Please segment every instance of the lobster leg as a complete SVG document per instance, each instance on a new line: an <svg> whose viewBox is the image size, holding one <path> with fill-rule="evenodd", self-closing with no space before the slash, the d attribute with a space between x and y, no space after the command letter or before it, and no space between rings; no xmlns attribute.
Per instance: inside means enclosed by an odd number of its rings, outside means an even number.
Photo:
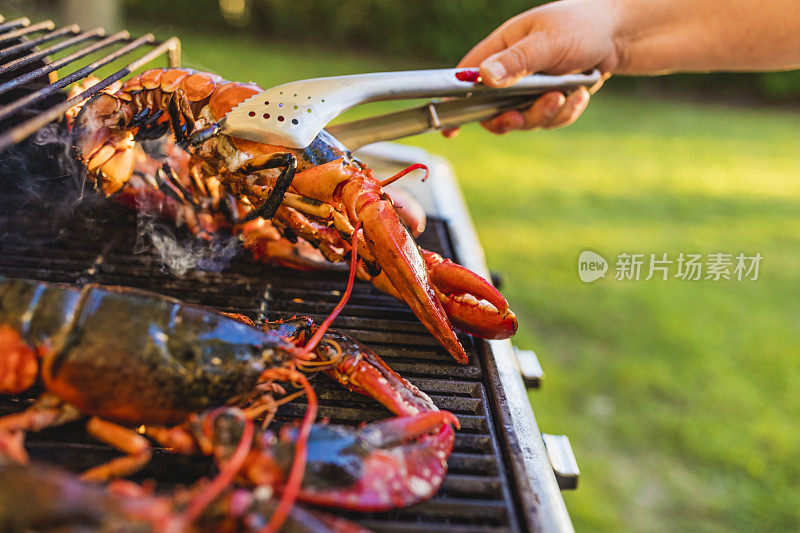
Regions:
<svg viewBox="0 0 800 533"><path fill-rule="evenodd" d="M29 431L37 432L49 427L53 427L77 420L82 416L79 411L70 405L63 402L55 396L50 394L43 394L35 404L22 412L10 414L0 418L0 454L10 457L22 463L27 462L27 454L23 446L24 434Z"/></svg>
<svg viewBox="0 0 800 533"><path fill-rule="evenodd" d="M194 119L188 99L183 91L178 90L169 97L168 110L173 132L175 136L177 144L184 147L190 143L190 136L194 130ZM182 118L184 124L180 123Z"/></svg>
<svg viewBox="0 0 800 533"><path fill-rule="evenodd" d="M158 185L160 191L173 200L183 205L188 207L191 196L187 197L183 192L182 188L178 187L171 168L168 163L165 162L155 173L155 179ZM179 196L178 192L182 193Z"/></svg>
<svg viewBox="0 0 800 533"><path fill-rule="evenodd" d="M31 431L35 432L79 419L82 415L77 409L49 394L44 394L34 405L24 411L0 418L0 453L22 463L27 463L27 455L23 445L24 433ZM151 455L149 441L132 431L107 421L94 417L87 423L87 431L95 437L125 452L127 456L115 459L86 471L83 476L85 479L98 481L127 476L137 471L149 462Z"/></svg>
<svg viewBox="0 0 800 533"><path fill-rule="evenodd" d="M323 338L325 342L317 349L317 353L324 360L336 361L333 365L325 368L324 372L350 390L373 398L396 415L412 416L424 412L434 412L439 410L429 396L395 372L373 351L354 339L341 333L329 331ZM337 358L334 345L339 345L343 355Z"/></svg>
<svg viewBox="0 0 800 533"><path fill-rule="evenodd" d="M25 433L22 431L7 432L9 431L0 431L0 457L7 457L21 464L26 464L28 461L28 456L24 446L24 441ZM0 460L0 465L4 462Z"/></svg>
<svg viewBox="0 0 800 533"><path fill-rule="evenodd" d="M284 195L291 185L297 171L297 159L293 154L285 153L278 153L262 157L255 158L241 167L238 171L248 174L262 170L274 168L283 168L282 172L278 177L272 190L269 195L258 208L252 211L244 218L244 222L254 220L260 217L267 219L272 218L283 200Z"/></svg>
<svg viewBox="0 0 800 533"><path fill-rule="evenodd" d="M3 324L0 328L0 394L14 394L22 392L30 388L34 383L38 374L39 368L37 353L23 338L17 330L9 325Z"/></svg>
<svg viewBox="0 0 800 533"><path fill-rule="evenodd" d="M176 141L177 145L188 145L190 129L188 124L185 126L181 124L181 114L177 104L175 95L173 94L169 101L168 108L172 128Z"/></svg>
<svg viewBox="0 0 800 533"><path fill-rule="evenodd" d="M180 180L169 164L168 162L164 162L161 167L159 172L156 173L157 178L161 181L167 181L180 193L183 198L183 203L190 203L196 207L200 207L201 203L194 193L187 188Z"/></svg>
<svg viewBox="0 0 800 533"><path fill-rule="evenodd" d="M96 438L127 454L126 456L114 459L106 463L92 468L83 473L81 477L86 480L97 481L104 481L111 479L128 476L138 471L150 461L152 453L149 441L134 431L96 417L92 417L86 426L89 433Z"/></svg>

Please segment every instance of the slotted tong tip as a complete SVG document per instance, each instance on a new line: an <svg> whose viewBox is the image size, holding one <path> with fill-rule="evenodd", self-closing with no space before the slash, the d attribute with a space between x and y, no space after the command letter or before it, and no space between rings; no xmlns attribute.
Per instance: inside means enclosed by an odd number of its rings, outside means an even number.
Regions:
<svg viewBox="0 0 800 533"><path fill-rule="evenodd" d="M485 119L507 110L529 106L536 95L553 90L569 91L581 86L589 88L601 81L601 73L596 70L587 73L559 76L537 74L525 77L510 87L492 88L481 83L476 69L437 69L375 73L319 78L296 81L270 88L237 105L220 122L222 133L259 142L292 148L306 148L327 124L349 109L368 102L425 98L449 98L443 102L433 101L423 106L333 126L329 130L351 150L373 142L395 139L434 130L454 127L467 122Z"/></svg>

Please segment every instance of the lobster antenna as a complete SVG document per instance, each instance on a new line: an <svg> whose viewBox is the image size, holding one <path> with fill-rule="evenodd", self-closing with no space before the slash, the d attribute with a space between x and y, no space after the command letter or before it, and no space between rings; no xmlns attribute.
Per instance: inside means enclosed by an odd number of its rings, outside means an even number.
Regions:
<svg viewBox="0 0 800 533"><path fill-rule="evenodd" d="M429 176L429 170L427 166L421 163L416 163L402 170L393 176L387 179L379 182L379 186L384 187L390 184L409 173L415 170L420 169L425 169L425 175L422 179L423 182L426 181Z"/></svg>
<svg viewBox="0 0 800 533"><path fill-rule="evenodd" d="M220 470L217 476L193 500L184 514L184 520L187 525L195 521L203 512L207 506L219 496L222 491L232 483L236 475L241 469L250 451L252 445L254 430L253 422L245 417L245 423L240 441L230 459ZM222 407L212 412L210 416L216 418L220 412L226 408Z"/></svg>
<svg viewBox="0 0 800 533"><path fill-rule="evenodd" d="M350 266L348 280L346 289L338 304L320 326L303 348L301 353L304 357L314 350L321 339L324 335L331 324L339 314L351 296L354 286L358 255L358 234L362 222L358 222L354 228L352 240L352 251L350 261Z"/></svg>
<svg viewBox="0 0 800 533"><path fill-rule="evenodd" d="M280 501L267 526L260 533L273 533L279 531L292 509L299 493L305 469L307 457L307 445L312 425L316 417L318 404L316 394L304 374L298 372L297 378L306 393L308 405L299 431L294 459L286 485ZM303 356L307 355L314 349L333 321L341 311L351 295L354 285L357 262L358 234L361 225L360 221L355 226L352 239L352 252L347 287L340 301L307 343L302 350Z"/></svg>
<svg viewBox="0 0 800 533"><path fill-rule="evenodd" d="M270 533L279 531L292 509L299 493L307 460L307 445L312 425L316 417L318 404L316 394L304 375L299 371L296 377L302 386L306 393L308 404L298 435L296 450L294 459L286 485L280 501L267 526L260 533ZM352 239L352 252L347 287L342 297L337 305L298 354L304 358L314 349L325 333L330 325L341 311L349 299L354 286L357 262L358 234L361 225L360 221L355 226Z"/></svg>
<svg viewBox="0 0 800 533"><path fill-rule="evenodd" d="M299 493L306 466L308 447L308 441L313 423L316 418L318 406L317 397L313 388L302 373L298 373L297 378L305 391L308 402L307 409L299 430L294 459L287 482L279 503L266 527L262 529L260 533L274 533L280 530L292 509Z"/></svg>

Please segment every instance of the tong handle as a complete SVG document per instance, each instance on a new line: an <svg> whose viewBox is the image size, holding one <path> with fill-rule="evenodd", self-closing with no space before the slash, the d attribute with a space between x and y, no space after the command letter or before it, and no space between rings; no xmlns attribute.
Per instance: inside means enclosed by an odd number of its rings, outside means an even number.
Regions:
<svg viewBox="0 0 800 533"><path fill-rule="evenodd" d="M466 123L485 120L506 111L524 109L531 106L535 100L535 95L517 96L492 96L487 95L439 102L430 102L426 105L358 120L330 125L325 129L351 150L376 142L394 140L428 132L456 127Z"/></svg>
<svg viewBox="0 0 800 533"><path fill-rule="evenodd" d="M471 97L489 93L496 95L536 94L552 89L567 89L579 86L591 86L600 81L601 73L596 70L587 73L557 76L541 74L525 76L510 87L496 88L490 87L478 82L478 69L442 69L373 73L322 78L291 83L286 85L294 90L306 85L313 86L317 94L327 94L331 97L340 96L351 106L369 102L389 100L442 97Z"/></svg>

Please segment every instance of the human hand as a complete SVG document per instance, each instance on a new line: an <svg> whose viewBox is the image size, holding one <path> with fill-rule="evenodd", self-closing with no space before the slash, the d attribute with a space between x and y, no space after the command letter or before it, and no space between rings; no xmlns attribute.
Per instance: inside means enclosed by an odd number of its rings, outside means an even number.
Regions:
<svg viewBox="0 0 800 533"><path fill-rule="evenodd" d="M563 0L529 10L509 20L473 48L459 63L458 67L478 67L484 84L494 87L505 87L514 83L524 76L535 73L566 74L584 71L595 67L604 72L611 72L620 62L620 52L615 41L615 10L610 0ZM580 88L567 95L557 91L545 93L527 110L506 112L481 123L490 131L500 134L517 129L553 128L568 125L575 121L587 106L590 95L600 87L602 81L590 89ZM457 128L443 132L448 137L455 136Z"/></svg>

